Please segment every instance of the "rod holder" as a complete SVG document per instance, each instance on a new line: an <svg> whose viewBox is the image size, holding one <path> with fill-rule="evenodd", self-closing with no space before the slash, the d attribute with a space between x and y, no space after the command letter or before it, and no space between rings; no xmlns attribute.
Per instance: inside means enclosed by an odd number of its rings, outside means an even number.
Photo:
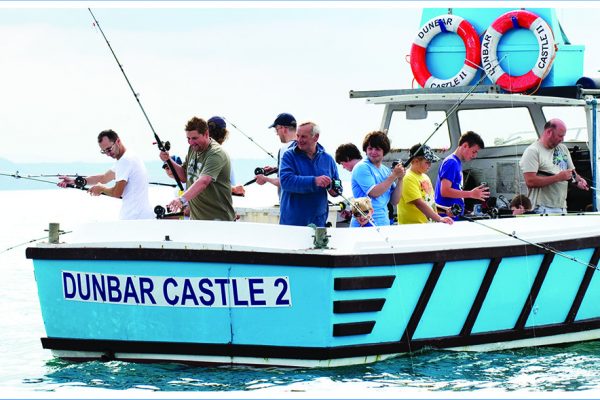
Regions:
<svg viewBox="0 0 600 400"><path fill-rule="evenodd" d="M59 223L49 223L48 236L48 242L52 244L58 244L59 242L60 229L59 228Z"/></svg>

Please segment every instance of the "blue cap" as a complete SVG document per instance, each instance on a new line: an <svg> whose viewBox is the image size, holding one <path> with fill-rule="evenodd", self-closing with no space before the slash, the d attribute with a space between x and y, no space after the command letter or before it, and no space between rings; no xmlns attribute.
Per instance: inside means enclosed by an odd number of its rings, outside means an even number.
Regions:
<svg viewBox="0 0 600 400"><path fill-rule="evenodd" d="M213 123L218 127L222 129L226 129L226 123L224 119L222 117L218 116L212 116L208 121L208 123Z"/></svg>
<svg viewBox="0 0 600 400"><path fill-rule="evenodd" d="M174 155L170 157L173 162L179 165L183 164L182 163L182 161L180 157L176 155ZM167 167L168 165L165 161L163 164L163 169Z"/></svg>
<svg viewBox="0 0 600 400"><path fill-rule="evenodd" d="M269 128L272 128L276 126L276 125L296 127L297 123L296 120L291 114L287 113L280 113L276 118L272 125L269 126Z"/></svg>

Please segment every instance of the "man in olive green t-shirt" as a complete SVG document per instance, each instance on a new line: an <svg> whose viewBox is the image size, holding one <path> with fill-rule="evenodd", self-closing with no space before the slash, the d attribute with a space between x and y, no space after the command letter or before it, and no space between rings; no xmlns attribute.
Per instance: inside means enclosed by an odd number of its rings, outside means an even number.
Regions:
<svg viewBox="0 0 600 400"><path fill-rule="evenodd" d="M187 124L185 129L189 147L188 153L183 165L173 164L174 168L182 182L186 182L187 188L181 196L170 202L169 207L170 211L176 211L189 204L190 210L190 218L194 220L215 220L232 221L236 218L232 203L230 173L231 166L229 157L219 144L210 138L207 123L202 119L194 117ZM169 158L169 152L160 152L160 158L164 161Z"/></svg>

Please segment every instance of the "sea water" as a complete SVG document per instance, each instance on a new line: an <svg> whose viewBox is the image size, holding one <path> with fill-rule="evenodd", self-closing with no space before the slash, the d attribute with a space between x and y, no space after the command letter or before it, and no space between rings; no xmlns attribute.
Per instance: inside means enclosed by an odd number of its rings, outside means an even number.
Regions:
<svg viewBox="0 0 600 400"><path fill-rule="evenodd" d="M50 351L42 349L40 338L45 336L31 260L25 258L25 245L5 250L16 245L46 236L49 222L59 222L62 230L67 231L80 222L116 219L120 201L103 196L93 198L82 191L51 189L47 190L0 191L0 203L4 212L0 236L0 266L3 274L0 280L0 397L140 397L167 396L306 398L334 397L339 398L425 397L478 396L492 397L523 396L546 397L552 393L562 396L600 397L600 342L595 342L484 353L427 350L389 360L366 365L325 369L258 368L238 366L200 367L169 363L141 364L116 361L69 362L53 357ZM154 188L151 192L152 204L166 204L173 196L171 188ZM269 202L274 198L257 194L251 188L245 199L236 199L237 203L245 206L258 205L257 198ZM67 232L60 240L69 241Z"/></svg>

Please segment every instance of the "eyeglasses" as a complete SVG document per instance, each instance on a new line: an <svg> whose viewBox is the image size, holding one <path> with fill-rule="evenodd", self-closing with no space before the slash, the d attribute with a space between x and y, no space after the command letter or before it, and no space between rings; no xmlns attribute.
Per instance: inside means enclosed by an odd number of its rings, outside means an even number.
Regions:
<svg viewBox="0 0 600 400"><path fill-rule="evenodd" d="M353 212L353 216L356 218L360 217L364 217L368 218L368 217L370 210L356 210L354 211Z"/></svg>
<svg viewBox="0 0 600 400"><path fill-rule="evenodd" d="M100 151L101 154L107 154L109 152L113 152L116 142L112 142L114 143L110 146Z"/></svg>

